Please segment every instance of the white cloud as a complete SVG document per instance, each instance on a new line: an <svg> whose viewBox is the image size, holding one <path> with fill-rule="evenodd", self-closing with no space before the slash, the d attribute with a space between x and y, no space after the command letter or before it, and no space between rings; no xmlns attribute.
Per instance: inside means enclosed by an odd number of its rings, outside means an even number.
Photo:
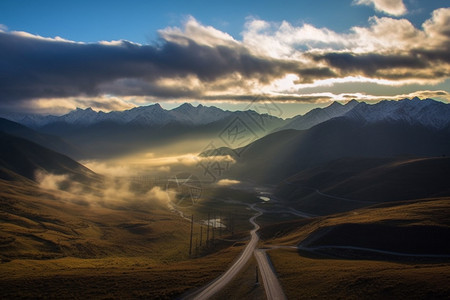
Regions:
<svg viewBox="0 0 450 300"><path fill-rule="evenodd" d="M0 32L4 32L8 30L8 27L6 25L2 24L0 24Z"/></svg>
<svg viewBox="0 0 450 300"><path fill-rule="evenodd" d="M141 57L148 57L143 54L150 50L152 60L130 66L127 61L123 61L125 75L118 70L119 75L104 79L103 65L109 67L109 62L102 63L98 69L95 63L89 72L94 73L98 70L99 80L92 84L98 94L82 94L78 97L66 97L29 100L24 106L48 112L66 112L77 107L91 107L98 110L122 110L140 104L162 100L171 101L194 99L220 101L246 99L250 96L263 94L284 101L314 102L346 97L347 94L318 93L320 87L352 82L394 86L404 93L399 87L414 84L431 85L443 82L450 77L448 55L450 24L450 8L442 8L434 11L431 18L418 28L405 18L371 17L366 26L355 26L344 32L336 32L328 28L319 28L310 24L294 25L287 22L272 22L256 19L248 19L242 34L242 41L236 40L228 34L210 26L203 25L191 17L185 23L183 28L170 27L160 31L161 43L157 45L139 45L124 41L99 42L103 51L117 50L124 51L131 58L137 53ZM171 166L196 164L201 159L192 155L185 157L157 158L147 161L149 165L167 172ZM403 1L357 0L356 4L373 5L377 9L396 16L407 12ZM14 32L9 34L27 37L27 39L50 41L54 44L75 43L57 38L46 38L26 33ZM163 55L167 45L178 49L172 57ZM302 89L317 88L313 91L301 93ZM73 81L67 83L70 96ZM63 76L48 76L44 78L66 78ZM27 90L20 85L20 95ZM360 93L363 98L366 92L362 87ZM83 87L86 81L83 77L80 83ZM47 87L38 85L40 91Z"/></svg>
<svg viewBox="0 0 450 300"><path fill-rule="evenodd" d="M64 182L69 180L69 176L67 175L58 175L46 173L42 171L37 171L35 175L36 180L41 188L46 189L57 190L59 189L61 184Z"/></svg>
<svg viewBox="0 0 450 300"><path fill-rule="evenodd" d="M349 37L353 46L351 50L357 53L368 52L383 53L395 51L407 51L423 42L427 35L422 31L414 27L414 26L408 19L395 19L387 17L372 17L370 20L370 27L353 27L352 29L353 33Z"/></svg>
<svg viewBox="0 0 450 300"><path fill-rule="evenodd" d="M237 180L227 179L222 179L217 182L217 185L222 186L226 186L235 185L240 183L241 182Z"/></svg>
<svg viewBox="0 0 450 300"><path fill-rule="evenodd" d="M424 31L428 37L427 44L432 42L432 45L448 45L449 41L450 25L450 8L441 8L433 11L432 18L426 21L423 25Z"/></svg>
<svg viewBox="0 0 450 300"><path fill-rule="evenodd" d="M146 193L146 197L149 201L153 202L155 201L166 206L170 209L174 209L172 203L176 201L176 192L170 189L166 190L161 189L159 186L155 186L150 190Z"/></svg>
<svg viewBox="0 0 450 300"><path fill-rule="evenodd" d="M110 177L104 178L102 182L94 182L88 185L75 181L71 180L69 175L65 174L61 175L57 175L38 171L35 176L40 188L57 192L53 195L60 196L62 201L68 201L85 206L100 206L107 207L116 205L125 206L140 206L145 205L149 208L156 208L165 207L169 209L174 209L172 204L176 199L176 191L163 189L159 186L154 186L146 187L147 190L140 191L132 188L132 181L126 178L112 178Z"/></svg>
<svg viewBox="0 0 450 300"><path fill-rule="evenodd" d="M354 3L358 5L373 5L375 9L376 10L390 15L399 16L404 14L408 11L405 5L402 0L355 0Z"/></svg>
<svg viewBox="0 0 450 300"><path fill-rule="evenodd" d="M310 24L306 24L296 27L285 21L281 23L271 23L260 20L251 20L247 22L246 29L243 33L243 42L246 47L259 54L277 58L294 59L306 62L304 54L310 52L319 52L344 51L356 53L382 53L400 50L406 51L422 43L432 36L427 36L427 32L435 32L444 26L444 16L448 12L444 11L434 14L433 18L425 23L426 31L418 30L408 19L395 19L387 17L370 17L368 27L352 27L348 33L338 33L326 28L317 28ZM433 21L436 17L440 21Z"/></svg>
<svg viewBox="0 0 450 300"><path fill-rule="evenodd" d="M243 42L246 47L257 54L278 58L285 58L302 60L301 53L309 50L318 49L340 49L348 47L348 41L346 35L341 35L333 31L326 28L317 28L309 24L305 24L299 27L292 26L289 22L285 21L280 23L272 22L268 22L256 19L250 19L245 25L245 29L243 33Z"/></svg>
<svg viewBox="0 0 450 300"><path fill-rule="evenodd" d="M187 45L189 42L189 40L194 40L197 44L209 46L213 47L220 45L238 45L239 43L230 35L226 33L216 29L211 26L205 26L201 24L193 17L189 17L187 21L184 25L184 31L176 27L170 27L159 31L159 35L167 41L174 42L183 45Z"/></svg>
<svg viewBox="0 0 450 300"><path fill-rule="evenodd" d="M48 114L59 115L67 113L77 108L87 108L89 107L96 111L104 111L104 112L130 109L136 106L136 105L125 99L128 97L119 97L107 95L100 95L96 97L73 97L45 98L33 99L26 103L22 110L23 111L27 110L34 113L40 113L42 112Z"/></svg>
<svg viewBox="0 0 450 300"><path fill-rule="evenodd" d="M86 44L82 42L77 42L70 40L65 39L58 36L57 36L53 38L40 36L41 35L37 35L22 31L12 31L11 33L17 36L23 37L40 40L54 42L61 42L77 44Z"/></svg>
<svg viewBox="0 0 450 300"><path fill-rule="evenodd" d="M137 173L133 170L127 162L113 161L107 162L109 161L81 161L82 164L88 168L99 174L110 176L122 177L133 176Z"/></svg>

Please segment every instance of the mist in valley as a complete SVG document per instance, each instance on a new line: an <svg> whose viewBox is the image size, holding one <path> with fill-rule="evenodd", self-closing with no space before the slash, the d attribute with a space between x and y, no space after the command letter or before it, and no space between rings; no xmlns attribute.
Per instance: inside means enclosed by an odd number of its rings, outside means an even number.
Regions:
<svg viewBox="0 0 450 300"><path fill-rule="evenodd" d="M35 178L41 189L58 191L62 199L86 206L100 206L112 208L129 207L127 208L165 209L174 210L174 203L179 202L180 194L177 190L184 180L197 180L200 185L229 186L238 183L240 181L223 178L213 178L204 170L220 164L230 166L236 162L230 155L203 157L193 153L182 153L183 147L178 150L172 146L172 152L168 155L162 155L163 150L140 152L107 159L94 159L78 161L83 165L100 176L97 180L81 181L76 179L71 174L54 174L43 171L36 171ZM191 147L199 146L199 142L191 142ZM220 175L226 176L226 172Z"/></svg>

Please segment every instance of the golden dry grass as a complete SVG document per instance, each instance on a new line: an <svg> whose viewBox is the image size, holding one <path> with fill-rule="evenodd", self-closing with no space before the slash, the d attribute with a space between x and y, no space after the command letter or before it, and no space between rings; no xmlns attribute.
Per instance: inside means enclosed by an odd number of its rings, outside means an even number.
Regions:
<svg viewBox="0 0 450 300"><path fill-rule="evenodd" d="M149 299L172 299L191 289L200 287L211 281L225 271L243 247L231 247L216 253L202 258L164 264L145 257L110 257L99 259L66 258L47 260L15 260L1 265L0 276L0 295L2 299L24 298L35 299L42 298L75 299L83 298L116 299L144 298Z"/></svg>
<svg viewBox="0 0 450 300"><path fill-rule="evenodd" d="M450 292L450 263L426 264L405 264L393 262L354 260L322 259L316 259L300 256L296 250L278 249L268 252L278 274L282 285L289 299L448 299Z"/></svg>
<svg viewBox="0 0 450 300"><path fill-rule="evenodd" d="M138 298L167 299L176 297L193 288L200 287L212 280L224 272L244 247L243 243L235 247L229 247L230 243L221 242L207 252L212 254L194 259L188 257L190 225L188 221L160 206L137 205L126 205L122 203L101 204L97 203L88 205L83 202L79 203L73 199L64 199L64 193L40 189L31 182L16 182L0 181L0 298L76 298ZM194 229L198 233L199 225L195 223Z"/></svg>
<svg viewBox="0 0 450 300"><path fill-rule="evenodd" d="M330 228L345 224L359 224L378 225L382 224L394 227L423 226L450 227L450 198L438 198L436 199L425 199L381 204L371 207L333 215L306 220L301 220L277 224L263 229L262 234L269 244L284 245L296 245L321 228Z"/></svg>
<svg viewBox="0 0 450 300"><path fill-rule="evenodd" d="M268 251L286 294L291 299L447 299L450 295L450 260L443 258L428 259L423 258L387 256L354 252L339 252L331 250L321 254L284 248ZM348 246L357 246L363 242L372 248L387 247L399 247L398 252L413 252L422 247L428 251L434 251L441 254L448 254L448 242L450 238L447 230L450 225L450 198L439 198L380 204L372 207L334 215L273 225L263 229L262 235L267 244L280 245L334 245L338 243ZM399 232L410 234L399 238L401 243L386 243ZM437 232L443 235L437 237L437 241L430 239ZM433 248L433 243L446 246L443 248ZM418 230L424 228L431 230L424 233ZM410 249L409 244L419 248Z"/></svg>
<svg viewBox="0 0 450 300"><path fill-rule="evenodd" d="M79 204L70 200L64 200L59 192L45 191L35 186L22 186L16 183L1 182L0 197L1 201L0 218L0 258L5 261L20 258L40 259L59 258L69 256L85 258L99 258L112 255L119 256L146 256L162 261L168 260L173 261L187 258L187 250L189 239L189 223L185 220L167 210L161 208L143 207L138 208L121 206L91 205Z"/></svg>

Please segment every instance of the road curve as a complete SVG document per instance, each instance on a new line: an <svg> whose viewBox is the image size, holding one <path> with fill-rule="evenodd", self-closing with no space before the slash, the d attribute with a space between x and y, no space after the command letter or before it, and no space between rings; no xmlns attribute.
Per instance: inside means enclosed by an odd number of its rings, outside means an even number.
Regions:
<svg viewBox="0 0 450 300"><path fill-rule="evenodd" d="M370 248L359 247L353 246L347 246L327 245L323 245L325 246L308 247L300 246L296 247L300 250L308 251L313 252L318 250L341 249L357 250L377 253L390 255L397 256L410 257L433 258L450 258L450 255L442 254L420 254L406 253L389 251Z"/></svg>
<svg viewBox="0 0 450 300"><path fill-rule="evenodd" d="M256 232L261 227L254 220L261 215L262 215L262 211L255 207L255 203L249 207L258 212L254 216L249 219L250 223L255 227L250 233L251 237L250 241L240 256L228 270L223 274L204 288L196 295L195 294L194 299L208 299L223 288L238 274L248 261L251 257L254 251L259 240L259 238Z"/></svg>
<svg viewBox="0 0 450 300"><path fill-rule="evenodd" d="M267 299L270 300L274 299L278 300L282 300L287 299L279 282L273 270L272 269L267 256L266 251L262 249L254 250L254 254L257 261L265 290Z"/></svg>
<svg viewBox="0 0 450 300"><path fill-rule="evenodd" d="M298 186L300 187L312 190L318 194L322 196L334 199L351 202L366 204L376 204L379 202L367 201L363 201L359 200L351 199L335 196L321 192L321 191L315 188L307 186ZM294 185L294 183L290 182L289 182L285 180L284 183L290 185Z"/></svg>

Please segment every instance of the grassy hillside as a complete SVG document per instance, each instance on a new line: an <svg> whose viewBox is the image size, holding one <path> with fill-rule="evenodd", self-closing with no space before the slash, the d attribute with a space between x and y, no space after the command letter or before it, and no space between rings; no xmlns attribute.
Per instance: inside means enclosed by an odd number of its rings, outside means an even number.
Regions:
<svg viewBox="0 0 450 300"><path fill-rule="evenodd" d="M264 227L261 233L267 245L301 245L304 250L288 249L275 249L268 252L285 291L289 299L327 299L331 298L354 299L447 299L450 292L449 282L450 278L450 259L389 255L372 252L338 248L331 246L351 246L414 254L441 254L450 255L450 198L439 198L386 203L367 208L329 216L290 222ZM319 251L314 248L323 246Z"/></svg>
<svg viewBox="0 0 450 300"><path fill-rule="evenodd" d="M351 210L381 202L405 200L419 198L450 196L450 187L447 180L450 175L450 158L443 157L427 158L396 158L351 158L337 160L317 167L305 170L291 177L278 186L275 192L277 197L294 205L301 210L321 215Z"/></svg>
<svg viewBox="0 0 450 300"><path fill-rule="evenodd" d="M233 242L217 241L215 251L208 251L209 255L193 259L189 257L189 239L190 225L188 221L170 211L164 206L148 199L138 198L118 202L104 198L104 202L92 201L85 197L73 195L62 191L40 189L36 183L17 175L17 180L11 181L0 180L0 285L0 298L34 298L38 293L41 297L60 298L132 298L141 297L148 298L171 299L193 288L201 286L212 280L225 270L242 249L245 243L239 243L233 246ZM199 232L199 224L194 224L194 232Z"/></svg>
<svg viewBox="0 0 450 300"><path fill-rule="evenodd" d="M301 256L294 250L282 249L268 251L288 299L448 299L450 288L448 284L450 280L450 263L406 263L382 261L356 260L350 260L326 258L319 259Z"/></svg>
<svg viewBox="0 0 450 300"><path fill-rule="evenodd" d="M306 247L312 247L329 245L362 247L390 251L407 253L446 254L450 255L450 198L439 198L435 199L428 199L386 203L345 213L305 220L296 221L270 226L262 230L262 237L274 244L299 244ZM272 241L270 237L277 237Z"/></svg>
<svg viewBox="0 0 450 300"><path fill-rule="evenodd" d="M0 168L4 171L0 171L0 175L4 175L11 171L17 174L32 180L36 180L36 171L40 170L46 173L70 175L74 180L87 182L100 178L96 174L87 168L68 157L62 154L53 151L30 141L0 132ZM0 177L4 179L12 179L9 177Z"/></svg>
<svg viewBox="0 0 450 300"><path fill-rule="evenodd" d="M393 157L399 156L408 157L432 157L445 155L450 156L450 141L448 129L437 130L418 125L413 125L403 122L392 122L368 123L352 120L342 117L338 117L319 124L307 130L298 131L294 130L285 130L268 135L246 146L245 150L239 149L241 153L237 164L232 167L232 174L238 178L268 183L278 183L295 174L309 168L338 159L359 157L366 158Z"/></svg>
<svg viewBox="0 0 450 300"><path fill-rule="evenodd" d="M170 259L177 260L186 257L186 246L189 227L186 221L171 213L159 205L149 203L138 206L130 199L130 204L113 202L107 203L89 202L89 198L72 195L61 191L42 190L38 186L24 182L9 182L1 180L0 185L1 212L0 235L1 247L0 256L3 262L18 259L52 259L64 257L93 258L99 258L114 255L136 256L145 255L160 260Z"/></svg>
<svg viewBox="0 0 450 300"><path fill-rule="evenodd" d="M68 143L61 138L56 136L44 134L27 127L15 122L2 118L0 118L0 131L12 135L28 140L50 149L57 152L62 153L71 157L76 158L80 158L82 151L74 146Z"/></svg>

